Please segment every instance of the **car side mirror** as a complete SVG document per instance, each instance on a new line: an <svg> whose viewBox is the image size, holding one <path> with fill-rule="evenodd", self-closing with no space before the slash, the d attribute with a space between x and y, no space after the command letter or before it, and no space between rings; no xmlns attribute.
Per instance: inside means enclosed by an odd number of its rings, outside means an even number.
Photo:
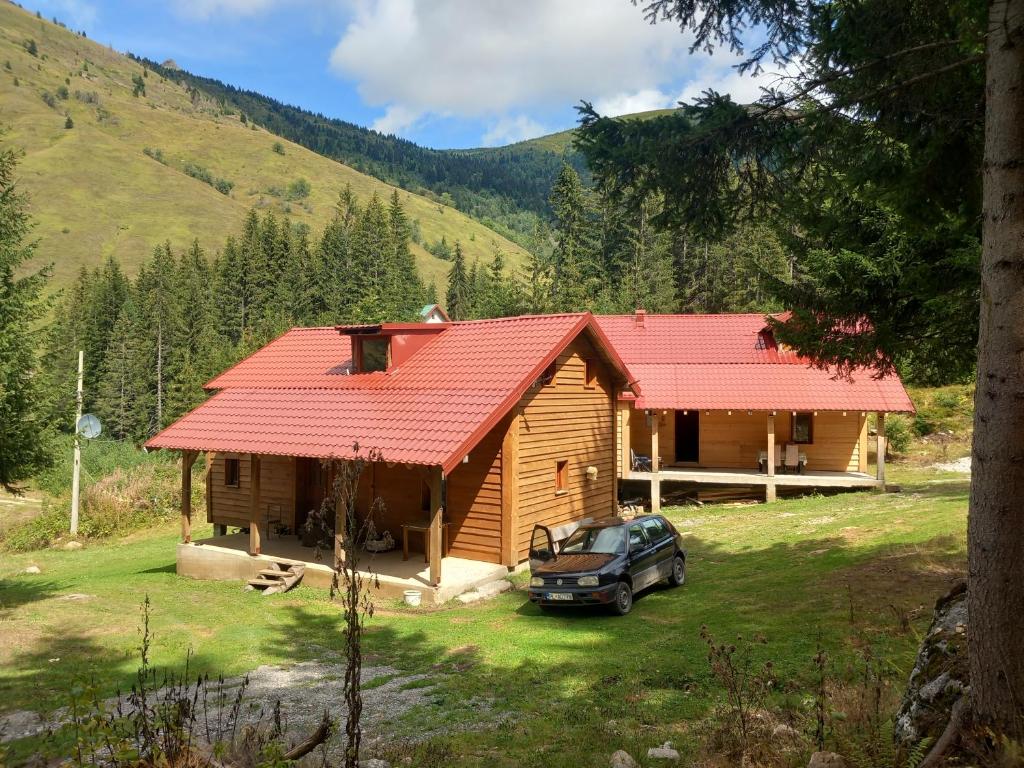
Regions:
<svg viewBox="0 0 1024 768"><path fill-rule="evenodd" d="M531 549L529 552L529 560L536 560L542 562L549 562L554 558L554 554L549 549L546 548L542 549Z"/></svg>

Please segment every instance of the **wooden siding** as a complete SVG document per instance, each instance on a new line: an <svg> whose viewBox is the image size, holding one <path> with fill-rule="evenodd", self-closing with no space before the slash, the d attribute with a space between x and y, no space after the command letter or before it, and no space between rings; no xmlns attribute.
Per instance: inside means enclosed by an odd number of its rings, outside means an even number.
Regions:
<svg viewBox="0 0 1024 768"><path fill-rule="evenodd" d="M615 434L611 373L586 338L578 338L557 358L554 383L533 388L520 400L518 518L516 544L519 560L527 558L531 532L535 524L555 526L586 517L600 518L615 512L616 439ZM568 461L568 490L559 494L555 489L556 463L562 460ZM585 362L589 358L599 367L596 385L588 388L585 381ZM592 480L587 478L587 469L590 465L597 469L597 477Z"/></svg>
<svg viewBox="0 0 1024 768"><path fill-rule="evenodd" d="M756 468L759 452L767 449L767 411L755 411L748 415L747 411L700 411L699 467L716 468ZM807 455L807 469L829 471L866 471L866 418L858 411L841 412L819 411L813 418L813 444L800 445L800 451ZM659 448L663 468L675 464L675 416L672 410L659 413ZM633 450L642 455L650 455L651 431L647 416L641 411L634 410L629 415L629 439ZM777 444L784 445L791 439L793 417L790 411L780 411L776 417L775 438Z"/></svg>
<svg viewBox="0 0 1024 768"><path fill-rule="evenodd" d="M485 437L470 453L467 462L461 464L448 475L446 489L446 506L444 519L449 525L449 555L490 562L501 562L502 522L502 445L509 421L507 417Z"/></svg>
<svg viewBox="0 0 1024 768"><path fill-rule="evenodd" d="M212 523L243 527L249 527L251 476L249 454L221 454L213 454L210 466L209 480L207 520ZM280 517L282 524L293 529L295 524L295 459L290 457L272 456L263 456L261 460L260 483L260 513L265 517L271 505L275 505L273 511L274 517ZM237 487L224 485L226 458L236 458L239 462L239 483Z"/></svg>

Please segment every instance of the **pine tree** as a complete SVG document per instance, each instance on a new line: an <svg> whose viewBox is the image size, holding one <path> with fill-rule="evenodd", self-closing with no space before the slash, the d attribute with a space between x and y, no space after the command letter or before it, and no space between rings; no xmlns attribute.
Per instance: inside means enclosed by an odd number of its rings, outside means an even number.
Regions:
<svg viewBox="0 0 1024 768"><path fill-rule="evenodd" d="M33 255L33 243L27 240L31 227L26 196L16 189L14 179L17 158L13 151L5 150L0 153L0 448L0 486L10 492L20 492L24 481L50 463L48 429L44 421L44 400L36 374L38 365L33 328L46 310L41 293L49 274L48 268L15 278Z"/></svg>
<svg viewBox="0 0 1024 768"><path fill-rule="evenodd" d="M144 321L133 295L129 294L119 311L101 367L96 409L103 422L107 434L117 439L143 439L146 435L150 418L142 395L149 381L148 360L142 356Z"/></svg>
<svg viewBox="0 0 1024 768"><path fill-rule="evenodd" d="M394 267L391 256L389 223L386 211L379 197L375 193L356 221L351 242L352 264L351 281L356 298L351 319L356 322L369 323L384 321L395 313L394 297L388 294Z"/></svg>
<svg viewBox="0 0 1024 768"><path fill-rule="evenodd" d="M412 320L423 302L425 290L415 264L415 260L410 249L411 228L399 198L398 190L394 190L388 208L388 215L392 250L394 303L397 311L391 320Z"/></svg>
<svg viewBox="0 0 1024 768"><path fill-rule="evenodd" d="M552 256L553 277L552 290L554 309L561 312L579 311L591 308L598 291L604 283L604 273L598 258L595 234L594 216L578 173L565 163L552 189L550 201L555 218L556 243Z"/></svg>
<svg viewBox="0 0 1024 768"><path fill-rule="evenodd" d="M150 262L140 272L136 283L138 299L145 328L143 342L140 346L141 359L147 363L150 373L146 394L142 401L144 407L151 405L150 420L146 427L146 435L152 434L171 421L166 406L167 389L175 363L173 355L178 327L178 293L175 287L176 266L169 242L155 249Z"/></svg>
<svg viewBox="0 0 1024 768"><path fill-rule="evenodd" d="M447 311L452 320L459 320L468 319L471 310L470 301L470 293L471 287L465 265L465 260L460 244L457 240L454 250L453 263L448 276L448 284L446 297Z"/></svg>

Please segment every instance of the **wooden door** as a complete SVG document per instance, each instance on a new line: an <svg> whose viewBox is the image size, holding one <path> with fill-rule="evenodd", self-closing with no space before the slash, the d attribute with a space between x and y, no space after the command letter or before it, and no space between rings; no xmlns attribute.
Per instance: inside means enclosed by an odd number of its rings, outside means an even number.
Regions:
<svg viewBox="0 0 1024 768"><path fill-rule="evenodd" d="M675 411L675 461L681 463L699 463L699 411L695 410Z"/></svg>

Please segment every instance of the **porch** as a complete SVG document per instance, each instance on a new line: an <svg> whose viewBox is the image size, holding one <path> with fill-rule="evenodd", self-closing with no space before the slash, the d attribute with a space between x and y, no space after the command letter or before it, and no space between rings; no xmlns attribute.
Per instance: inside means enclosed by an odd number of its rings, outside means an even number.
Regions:
<svg viewBox="0 0 1024 768"><path fill-rule="evenodd" d="M774 501L779 488L865 488L885 486L885 413L877 413L874 473L868 467L868 413L861 411L799 411L635 409L626 401L619 408L620 479L649 482L652 512L660 511L661 482L727 487L764 488L764 501Z"/></svg>
<svg viewBox="0 0 1024 768"><path fill-rule="evenodd" d="M179 543L177 547L177 575L204 580L236 579L243 582L257 577L259 571L273 563L286 564L302 564L306 566L302 584L329 589L333 576L333 551L322 550L318 560L315 548L303 546L298 536L283 536L263 537L260 554L249 555L249 533L231 533L188 543ZM440 565L441 577L437 586L432 585L431 570L422 553L411 552L408 560L404 560L400 549L379 553L362 553L359 570L366 576L375 575L379 584L370 591L376 596L387 598L401 598L405 590L414 589L421 591L424 605L440 604L486 583L507 577L509 569L503 565L450 556L441 558Z"/></svg>

